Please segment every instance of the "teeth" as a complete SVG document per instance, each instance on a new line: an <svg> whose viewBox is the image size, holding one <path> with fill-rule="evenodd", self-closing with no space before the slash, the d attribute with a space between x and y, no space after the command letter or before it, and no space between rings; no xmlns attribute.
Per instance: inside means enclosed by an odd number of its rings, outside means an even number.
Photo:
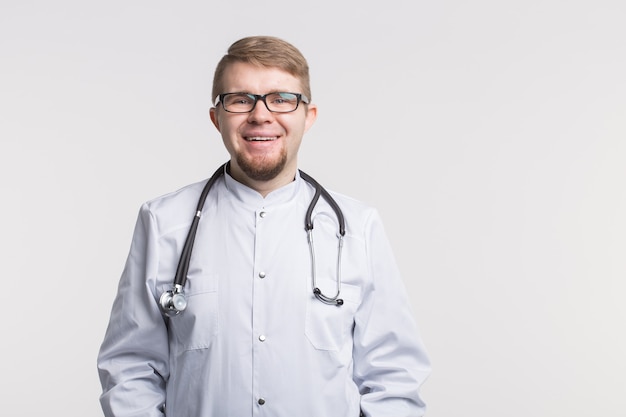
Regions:
<svg viewBox="0 0 626 417"><path fill-rule="evenodd" d="M271 141L276 139L276 137L247 137L246 140L251 141Z"/></svg>

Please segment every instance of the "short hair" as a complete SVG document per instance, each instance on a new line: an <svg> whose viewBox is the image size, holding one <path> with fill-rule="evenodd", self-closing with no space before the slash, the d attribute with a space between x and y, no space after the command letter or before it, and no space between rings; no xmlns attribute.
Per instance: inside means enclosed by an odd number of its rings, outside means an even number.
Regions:
<svg viewBox="0 0 626 417"><path fill-rule="evenodd" d="M246 63L267 68L278 68L299 79L303 90L302 94L311 100L310 81L308 63L300 51L293 45L279 38L270 36L253 36L243 38L233 43L217 65L214 75L212 91L212 103L223 91L223 82L224 74L228 66L237 62Z"/></svg>

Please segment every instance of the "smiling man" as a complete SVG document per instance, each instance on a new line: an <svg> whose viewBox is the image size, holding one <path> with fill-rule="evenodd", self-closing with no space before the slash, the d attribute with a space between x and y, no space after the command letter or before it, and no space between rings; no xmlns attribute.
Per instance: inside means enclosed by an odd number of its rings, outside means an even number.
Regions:
<svg viewBox="0 0 626 417"><path fill-rule="evenodd" d="M217 69L222 78L214 80L214 94L215 106L210 111L211 119L221 134L226 148L231 156L230 168L232 177L260 192L264 195L294 180L297 168L297 154L304 134L316 119L317 107L309 102L310 93L299 77L279 68L258 66L261 64L235 61L231 63L222 63L229 66L227 71ZM308 93L297 93L306 89Z"/></svg>
<svg viewBox="0 0 626 417"><path fill-rule="evenodd" d="M295 47L279 38L256 36L235 41L216 68L210 117L231 157L211 178L150 201L141 206L130 250L98 358L98 368L103 390L101 402L106 417L244 417L251 416L296 417L422 416L426 409L418 391L431 370L403 284L377 210L345 196L322 188L314 179L298 169L297 157L302 139L317 117L317 107L312 103L307 61Z"/></svg>

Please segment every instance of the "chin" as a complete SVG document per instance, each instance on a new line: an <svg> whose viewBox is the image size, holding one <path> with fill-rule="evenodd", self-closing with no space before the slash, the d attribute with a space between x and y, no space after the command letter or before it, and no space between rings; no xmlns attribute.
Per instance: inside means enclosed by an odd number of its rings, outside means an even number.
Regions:
<svg viewBox="0 0 626 417"><path fill-rule="evenodd" d="M281 157L278 161L269 161L265 158L252 160L238 156L237 159L238 164L243 173L251 179L257 181L269 181L275 179L285 168L287 160L286 161L286 156Z"/></svg>

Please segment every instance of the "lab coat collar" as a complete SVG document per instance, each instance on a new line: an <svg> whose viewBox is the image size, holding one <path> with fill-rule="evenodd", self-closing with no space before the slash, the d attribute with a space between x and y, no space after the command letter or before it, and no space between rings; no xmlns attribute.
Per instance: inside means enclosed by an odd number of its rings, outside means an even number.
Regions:
<svg viewBox="0 0 626 417"><path fill-rule="evenodd" d="M272 205L280 204L288 202L294 199L299 192L302 181L298 170L296 172L295 179L288 184L269 193L265 198L255 190L239 182L233 178L225 167L225 185L227 189L235 198L244 203L254 206L261 206L266 207Z"/></svg>

